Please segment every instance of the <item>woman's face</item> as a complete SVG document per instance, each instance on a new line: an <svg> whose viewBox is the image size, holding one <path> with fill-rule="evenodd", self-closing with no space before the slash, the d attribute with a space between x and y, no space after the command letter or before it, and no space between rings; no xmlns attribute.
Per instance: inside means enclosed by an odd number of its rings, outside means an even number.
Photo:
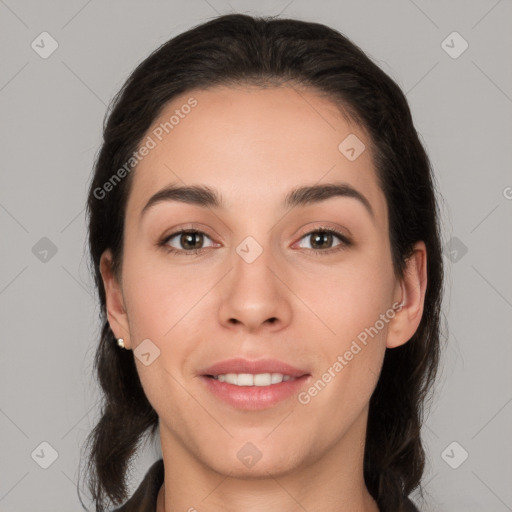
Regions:
<svg viewBox="0 0 512 512"><path fill-rule="evenodd" d="M393 275L386 199L378 185L371 154L371 142L361 127L347 122L332 103L309 90L287 88L219 87L185 94L171 101L140 143L147 146L135 171L126 210L122 275L119 291L106 279L109 320L114 331L132 351L145 393L159 416L162 447L223 473L267 476L311 464L325 456L363 447L369 399L376 385L386 348L407 342L418 323L405 329L399 320L404 313L392 310L403 298L404 287ZM229 374L259 375L254 386L237 386ZM210 194L181 194L163 189L206 186ZM299 188L340 185L338 192L315 190L291 194ZM254 377L237 376L238 384L250 384ZM217 195L219 204L203 201ZM180 229L200 232L179 235Z"/></svg>

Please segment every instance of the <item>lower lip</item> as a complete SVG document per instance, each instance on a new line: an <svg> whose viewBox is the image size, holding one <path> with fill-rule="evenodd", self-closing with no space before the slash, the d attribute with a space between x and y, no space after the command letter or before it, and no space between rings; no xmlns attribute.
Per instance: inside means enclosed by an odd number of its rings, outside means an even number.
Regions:
<svg viewBox="0 0 512 512"><path fill-rule="evenodd" d="M295 395L295 397L310 375L304 375L304 376L291 380L267 386L239 386L220 381L206 376L201 376L201 379L213 394L235 408L249 410L259 410L269 408Z"/></svg>

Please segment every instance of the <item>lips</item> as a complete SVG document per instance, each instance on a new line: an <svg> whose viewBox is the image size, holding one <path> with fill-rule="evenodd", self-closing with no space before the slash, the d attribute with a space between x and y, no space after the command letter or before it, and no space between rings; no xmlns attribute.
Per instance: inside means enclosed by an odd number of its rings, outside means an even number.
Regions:
<svg viewBox="0 0 512 512"><path fill-rule="evenodd" d="M253 361L241 358L234 358L216 363L211 366L200 371L200 375L214 377L225 374L254 374L277 373L289 376L294 378L298 378L310 374L305 370L300 369L282 361L270 359L257 360Z"/></svg>
<svg viewBox="0 0 512 512"><path fill-rule="evenodd" d="M249 410L260 410L270 408L282 402L293 399L312 377L307 371L296 367L282 361L268 359L253 361L241 358L236 358L219 362L205 369L200 372L200 380L203 384L205 390L222 402L236 409Z"/></svg>

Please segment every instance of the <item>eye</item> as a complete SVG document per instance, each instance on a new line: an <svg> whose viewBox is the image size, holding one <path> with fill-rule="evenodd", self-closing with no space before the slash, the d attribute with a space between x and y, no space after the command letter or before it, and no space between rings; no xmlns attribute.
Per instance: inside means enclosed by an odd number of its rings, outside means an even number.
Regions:
<svg viewBox="0 0 512 512"><path fill-rule="evenodd" d="M301 241L310 238L312 247L310 249L314 254L323 255L342 250L352 245L351 241L343 234L331 228L326 228L320 227L308 233L301 238ZM334 238L338 238L341 242L333 247L332 245ZM304 246L300 245L298 246L302 247Z"/></svg>
<svg viewBox="0 0 512 512"><path fill-rule="evenodd" d="M181 229L164 238L159 244L167 251L172 254L188 256L196 255L211 247L215 246L214 242L208 247L203 246L206 237L211 241L211 238L203 232L195 229ZM314 255L324 255L339 251L351 246L352 242L342 233L331 228L319 227L303 236L300 240L299 247L303 249L302 241L310 237L312 247L306 249L310 250ZM341 242L336 245L332 246L335 237ZM179 248L171 244L178 244Z"/></svg>
<svg viewBox="0 0 512 512"><path fill-rule="evenodd" d="M208 247L202 247L205 237L211 240L209 236L198 230L190 230L182 229L168 236L159 243L163 246L171 253L188 255L193 254L197 254ZM175 243L182 246L177 248L170 244L173 239L176 239Z"/></svg>

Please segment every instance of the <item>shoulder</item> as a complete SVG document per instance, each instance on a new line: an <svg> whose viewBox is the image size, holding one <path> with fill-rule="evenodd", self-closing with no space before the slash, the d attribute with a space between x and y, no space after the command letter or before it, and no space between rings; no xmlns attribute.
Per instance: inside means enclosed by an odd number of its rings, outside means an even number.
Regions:
<svg viewBox="0 0 512 512"><path fill-rule="evenodd" d="M123 505L121 507L114 510L111 512L155 512L158 493L160 488L164 481L164 468L163 459L158 459L148 470L142 481L130 499Z"/></svg>

